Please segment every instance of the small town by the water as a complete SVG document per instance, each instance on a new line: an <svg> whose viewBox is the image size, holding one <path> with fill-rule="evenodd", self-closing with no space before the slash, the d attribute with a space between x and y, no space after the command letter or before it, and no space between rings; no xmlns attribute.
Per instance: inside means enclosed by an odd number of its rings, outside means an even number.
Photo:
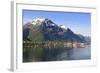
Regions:
<svg viewBox="0 0 100 73"><path fill-rule="evenodd" d="M84 48L90 45L86 43L83 43L75 41L40 41L42 42L36 41L32 42L28 41L24 41L23 44L23 48Z"/></svg>

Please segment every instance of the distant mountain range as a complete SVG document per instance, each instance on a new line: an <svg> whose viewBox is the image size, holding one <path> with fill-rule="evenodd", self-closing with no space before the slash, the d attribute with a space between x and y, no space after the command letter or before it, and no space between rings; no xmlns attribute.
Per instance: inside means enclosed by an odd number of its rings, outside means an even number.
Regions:
<svg viewBox="0 0 100 73"><path fill-rule="evenodd" d="M56 24L51 20L46 18L35 18L37 19L33 19L32 22L29 22L23 25L23 40L30 41L49 41L47 40L52 41L56 40L59 41L65 40L72 41L78 41L84 43L90 43L91 41L91 40L89 36L87 37L80 34L77 34L73 32L70 28L66 28L64 25L60 25L60 26Z"/></svg>

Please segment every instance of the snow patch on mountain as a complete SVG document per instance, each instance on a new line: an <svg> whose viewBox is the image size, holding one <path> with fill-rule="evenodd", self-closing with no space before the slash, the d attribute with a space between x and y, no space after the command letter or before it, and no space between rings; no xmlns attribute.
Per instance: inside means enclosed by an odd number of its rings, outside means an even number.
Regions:
<svg viewBox="0 0 100 73"><path fill-rule="evenodd" d="M67 27L63 25L58 26L63 29L67 29Z"/></svg>
<svg viewBox="0 0 100 73"><path fill-rule="evenodd" d="M46 18L36 18L32 20L32 24L35 25L39 25L46 20L44 19Z"/></svg>

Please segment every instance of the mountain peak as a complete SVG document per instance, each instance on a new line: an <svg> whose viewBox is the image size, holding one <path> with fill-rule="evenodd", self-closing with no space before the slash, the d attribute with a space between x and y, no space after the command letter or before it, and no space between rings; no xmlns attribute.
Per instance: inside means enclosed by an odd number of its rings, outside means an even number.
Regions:
<svg viewBox="0 0 100 73"><path fill-rule="evenodd" d="M47 18L34 18L31 23L34 25L38 25L45 24L54 26L55 24L56 23L52 22L53 21Z"/></svg>
<svg viewBox="0 0 100 73"><path fill-rule="evenodd" d="M67 32L73 33L73 31L69 28L67 28Z"/></svg>
<svg viewBox="0 0 100 73"><path fill-rule="evenodd" d="M45 18L36 18L32 20L32 24L35 25L40 25L44 20L45 22Z"/></svg>

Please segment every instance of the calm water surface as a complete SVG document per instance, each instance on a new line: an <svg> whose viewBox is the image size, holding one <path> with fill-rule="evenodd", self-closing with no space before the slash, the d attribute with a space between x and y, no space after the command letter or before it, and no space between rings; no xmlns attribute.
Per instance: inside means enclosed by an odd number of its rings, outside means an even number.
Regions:
<svg viewBox="0 0 100 73"><path fill-rule="evenodd" d="M90 48L89 47L85 48L70 48L56 49L52 49L48 50L50 49L45 49L45 51L44 55L45 53L43 61L44 60L49 61L50 60L54 60L52 61L59 60L57 61L62 60L77 60L86 59L90 59L91 55Z"/></svg>
<svg viewBox="0 0 100 73"><path fill-rule="evenodd" d="M46 49L42 48L38 49L40 48L32 49L31 48L28 52L23 54L24 55L23 60L25 62L33 62L37 61L35 62L40 61L55 61L70 60L84 60L92 58L91 57L91 51L90 47L85 47L87 48L44 48Z"/></svg>

